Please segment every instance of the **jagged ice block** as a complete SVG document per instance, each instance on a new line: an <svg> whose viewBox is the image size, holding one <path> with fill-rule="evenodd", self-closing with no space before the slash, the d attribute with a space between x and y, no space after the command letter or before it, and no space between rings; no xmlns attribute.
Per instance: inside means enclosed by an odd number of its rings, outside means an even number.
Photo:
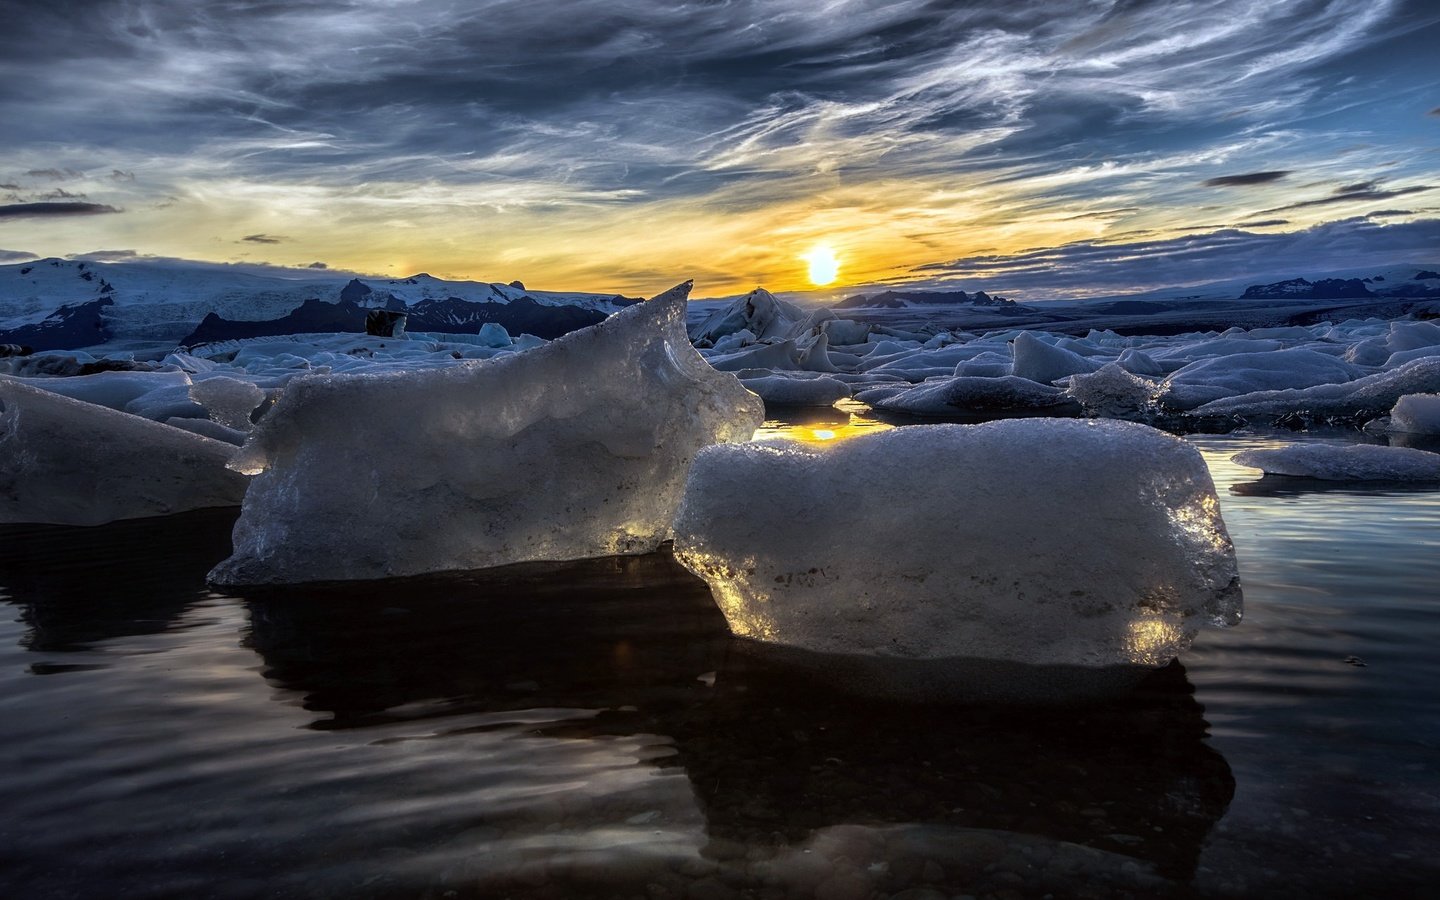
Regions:
<svg viewBox="0 0 1440 900"><path fill-rule="evenodd" d="M312 376L295 380L251 434L235 465L256 474L234 533L234 554L211 572L212 582L234 584L366 579L485 567L525 561L558 560L652 551L668 536L689 463L701 446L749 439L763 418L763 404L731 375L714 371L692 348L684 331L687 283L592 326L523 353L422 371Z"/></svg>

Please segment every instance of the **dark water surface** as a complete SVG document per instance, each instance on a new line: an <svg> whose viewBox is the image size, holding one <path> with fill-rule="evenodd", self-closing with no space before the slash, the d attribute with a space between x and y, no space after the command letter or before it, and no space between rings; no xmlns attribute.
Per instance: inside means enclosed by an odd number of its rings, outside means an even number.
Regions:
<svg viewBox="0 0 1440 900"><path fill-rule="evenodd" d="M849 699L740 653L703 585L663 555L378 583L224 595L206 589L204 573L227 553L232 512L208 512L87 529L19 527L0 531L0 758L0 895L7 897L639 897L643 898L1047 896L1436 896L1440 878L1440 492L1367 488L1317 490L1317 483L1266 480L1227 461L1233 452L1273 442L1258 436L1200 436L1240 558L1248 615L1237 629L1204 632L1190 653L1121 702L1061 711L901 705ZM801 423L820 442L866 426L843 418Z"/></svg>

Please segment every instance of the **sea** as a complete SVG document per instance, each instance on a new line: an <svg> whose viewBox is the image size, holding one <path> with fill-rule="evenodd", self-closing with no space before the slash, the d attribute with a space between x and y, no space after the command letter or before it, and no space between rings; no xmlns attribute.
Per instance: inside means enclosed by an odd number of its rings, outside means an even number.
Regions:
<svg viewBox="0 0 1440 900"><path fill-rule="evenodd" d="M1440 895L1440 490L1264 477L1230 461L1240 451L1289 441L1367 441L1360 432L1243 432L1187 436L1209 464L1238 557L1247 613L1237 628L1205 631L1183 657L1117 700L1056 707L867 700L749 653L729 632L705 586L664 553L373 582L234 592L207 587L205 573L227 554L234 509L86 527L4 526L0 543L0 896L19 898L722 898L1413 897ZM855 411L773 417L761 433L823 446L885 425Z"/></svg>

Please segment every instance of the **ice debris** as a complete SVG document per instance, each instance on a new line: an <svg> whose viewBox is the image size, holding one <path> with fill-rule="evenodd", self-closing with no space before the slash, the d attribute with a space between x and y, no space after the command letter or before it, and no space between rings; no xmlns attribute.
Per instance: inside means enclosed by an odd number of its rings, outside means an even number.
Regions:
<svg viewBox="0 0 1440 900"><path fill-rule="evenodd" d="M1400 397L1391 411L1389 431L1412 434L1440 435L1440 394L1430 393L1428 394L1408 394Z"/></svg>
<svg viewBox="0 0 1440 900"><path fill-rule="evenodd" d="M675 525L675 549L681 562L708 582L735 635L809 652L923 660L966 658L1041 665L1161 666L1189 646L1200 625L1238 623L1242 603L1235 558L1208 470L1197 450L1178 438L1136 423L1027 418L976 425L915 426L859 437L819 453L800 448L750 444L706 448L695 459Z"/></svg>
<svg viewBox="0 0 1440 900"><path fill-rule="evenodd" d="M1018 413L1037 415L1073 415L1079 412L1079 405L1058 388L1040 384L1029 379L1008 375L999 377L978 377L962 376L928 382L873 402L875 409L915 416L948 417Z"/></svg>
<svg viewBox="0 0 1440 900"><path fill-rule="evenodd" d="M34 387L18 379L0 376L0 523L25 522L91 526L117 520L162 515L207 507L240 505L249 479L225 467L236 447L171 426Z"/></svg>
<svg viewBox="0 0 1440 900"><path fill-rule="evenodd" d="M422 371L297 378L257 426L236 460L239 470L256 473L234 533L235 554L210 573L216 583L274 583L358 579L651 551L667 538L690 460L703 445L749 439L763 418L763 405L732 376L715 371L692 349L683 330L688 283L531 351Z"/></svg>
<svg viewBox="0 0 1440 900"><path fill-rule="evenodd" d="M1415 449L1364 444L1341 445L1333 444L1291 444L1280 447L1244 451L1231 458L1240 465L1263 470L1266 474L1310 478L1329 481L1440 481L1440 454Z"/></svg>

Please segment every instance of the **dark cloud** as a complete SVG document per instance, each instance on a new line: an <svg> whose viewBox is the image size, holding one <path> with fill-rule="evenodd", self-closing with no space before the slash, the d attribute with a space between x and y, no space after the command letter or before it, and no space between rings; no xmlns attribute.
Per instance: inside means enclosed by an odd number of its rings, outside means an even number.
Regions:
<svg viewBox="0 0 1440 900"><path fill-rule="evenodd" d="M28 260L38 258L37 254L23 251L17 251L0 249L0 263L22 262Z"/></svg>
<svg viewBox="0 0 1440 900"><path fill-rule="evenodd" d="M930 278L926 285L975 285L991 291L1031 298L1132 291L1234 279L1261 278L1385 264L1431 262L1440 247L1440 219L1425 219L1403 224L1386 225L1359 218L1331 222L1298 231L1266 234L1230 229L1159 240L1124 243L1080 242L1013 255L978 256L916 268Z"/></svg>
<svg viewBox="0 0 1440 900"><path fill-rule="evenodd" d="M108 178L113 181L126 182L135 182L135 176L132 171L125 171L113 168Z"/></svg>
<svg viewBox="0 0 1440 900"><path fill-rule="evenodd" d="M37 199L46 201L51 200L66 200L85 199L86 195L82 193L75 193L67 191L61 188L57 188L39 195Z"/></svg>
<svg viewBox="0 0 1440 900"><path fill-rule="evenodd" d="M1374 182L1365 182L1346 186L1325 197L1302 201L1261 211L1260 215L1335 204L1365 201L1369 202L1378 201L1425 192L1434 189L1431 185L1420 185L1394 189L1377 189Z"/></svg>
<svg viewBox="0 0 1440 900"><path fill-rule="evenodd" d="M1283 219L1265 219L1238 223L1235 227L1242 228L1249 228L1270 227L1289 224L1289 220Z"/></svg>
<svg viewBox="0 0 1440 900"><path fill-rule="evenodd" d="M245 242L263 244L278 244L290 240L282 236L274 236L263 234L253 234L242 237L241 242Z"/></svg>
<svg viewBox="0 0 1440 900"><path fill-rule="evenodd" d="M1203 186L1216 187L1248 186L1272 183L1282 179L1291 174L1291 170L1269 170L1242 174L1213 177L1202 182Z"/></svg>
<svg viewBox="0 0 1440 900"><path fill-rule="evenodd" d="M118 213L122 211L108 205L85 202L52 201L0 205L0 219L32 217L62 217L83 216Z"/></svg>
<svg viewBox="0 0 1440 900"><path fill-rule="evenodd" d="M1369 217L1385 217L1413 215L1417 213L1413 210L1399 209L1383 209L1370 212L1366 214Z"/></svg>
<svg viewBox="0 0 1440 900"><path fill-rule="evenodd" d="M1073 221L1085 219L1104 219L1117 217L1132 213L1141 211L1141 207L1120 207L1122 208L1109 209L1083 213L1067 217L1062 221Z"/></svg>
<svg viewBox="0 0 1440 900"><path fill-rule="evenodd" d="M13 183L0 183L0 190L16 191L20 191L20 185Z"/></svg>
<svg viewBox="0 0 1440 900"><path fill-rule="evenodd" d="M1440 116L1440 107L1436 107L1429 111L1428 115L1433 116Z"/></svg>
<svg viewBox="0 0 1440 900"><path fill-rule="evenodd" d="M329 268L328 264L320 261L309 263L305 268L310 269L325 270Z"/></svg>
<svg viewBox="0 0 1440 900"><path fill-rule="evenodd" d="M55 181L70 180L82 177L83 173L73 169L66 169L47 168L43 169L32 169L24 173L28 177Z"/></svg>

